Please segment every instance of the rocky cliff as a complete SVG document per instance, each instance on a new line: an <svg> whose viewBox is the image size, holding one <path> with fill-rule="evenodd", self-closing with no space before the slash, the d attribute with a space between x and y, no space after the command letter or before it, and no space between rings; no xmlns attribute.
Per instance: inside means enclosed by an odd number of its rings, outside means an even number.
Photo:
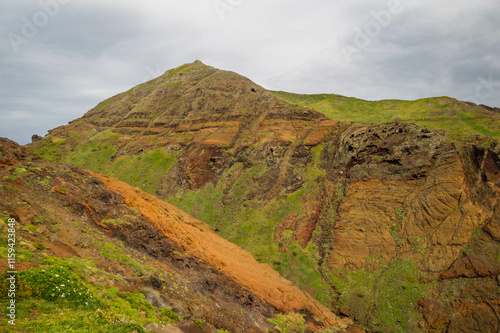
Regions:
<svg viewBox="0 0 500 333"><path fill-rule="evenodd" d="M250 251L259 262L265 262L340 315L350 317L368 330L389 332L453 331L476 332L498 328L499 294L496 280L500 267L497 237L500 162L495 139L461 142L455 135L452 144L445 134L407 123L364 124L346 121L340 116L331 120L323 114L285 100L235 73L223 71L195 62L166 72L161 77L106 100L79 119L51 131L49 136L28 146L47 160L71 164L116 177L168 201L207 223L220 235ZM404 115L406 110L402 108L397 111Z"/></svg>

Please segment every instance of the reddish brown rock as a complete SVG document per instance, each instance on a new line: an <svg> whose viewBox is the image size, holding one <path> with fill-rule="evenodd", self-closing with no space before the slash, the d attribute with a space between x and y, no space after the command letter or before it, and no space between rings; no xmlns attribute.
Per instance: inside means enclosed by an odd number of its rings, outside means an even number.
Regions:
<svg viewBox="0 0 500 333"><path fill-rule="evenodd" d="M447 312L443 310L440 304L435 301L431 300L427 300L421 299L418 304L419 309L422 314L425 321L427 329L431 331L444 331L449 323L449 316Z"/></svg>
<svg viewBox="0 0 500 333"><path fill-rule="evenodd" d="M356 326L349 326L345 331L345 333L364 333L365 331Z"/></svg>
<svg viewBox="0 0 500 333"><path fill-rule="evenodd" d="M447 279L463 277L470 278L489 276L493 274L479 259L468 256L464 256L456 260L450 268L450 269L441 275L440 279Z"/></svg>
<svg viewBox="0 0 500 333"><path fill-rule="evenodd" d="M497 332L499 327L499 319L495 311L499 312L500 307L496 306L493 308L489 305L484 303L476 304L463 300L454 303L454 309L456 314L451 321L446 332L449 333L461 333L484 332Z"/></svg>

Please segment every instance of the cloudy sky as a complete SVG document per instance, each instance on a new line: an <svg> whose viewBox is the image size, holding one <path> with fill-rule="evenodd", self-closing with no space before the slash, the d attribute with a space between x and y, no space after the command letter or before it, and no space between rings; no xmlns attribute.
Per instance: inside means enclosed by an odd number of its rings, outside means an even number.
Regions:
<svg viewBox="0 0 500 333"><path fill-rule="evenodd" d="M459 99L500 107L500 4L497 0L363 0L341 1L313 0L141 0L1 0L0 8L0 136L10 138L22 144L30 142L32 134L46 135L47 131L80 116L104 99L160 75L166 70L198 59L217 68L238 72L265 88L301 93L334 93L372 100L392 98L407 99L446 95Z"/></svg>

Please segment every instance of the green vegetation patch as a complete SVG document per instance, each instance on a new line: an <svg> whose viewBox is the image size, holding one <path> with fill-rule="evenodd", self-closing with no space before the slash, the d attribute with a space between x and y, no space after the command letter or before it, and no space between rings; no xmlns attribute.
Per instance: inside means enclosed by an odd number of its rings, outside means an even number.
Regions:
<svg viewBox="0 0 500 333"><path fill-rule="evenodd" d="M58 163L71 164L81 168L89 169L98 172L103 170L102 167L109 162L111 158L116 152L115 144L120 135L107 130L98 133L95 129L91 129L64 139L58 138L53 138L49 137L43 140L43 146L38 146L34 151L44 159L53 163Z"/></svg>
<svg viewBox="0 0 500 333"><path fill-rule="evenodd" d="M109 313L106 313L104 309L94 309L92 310L80 307L76 307L68 302L60 301L56 302L32 298L16 302L16 314L15 331L22 332L49 333L69 332L88 333L104 332L115 333L144 333L145 331L140 324L134 323L113 322L109 317ZM7 302L0 299L0 307L6 308Z"/></svg>
<svg viewBox="0 0 500 333"><path fill-rule="evenodd" d="M79 277L75 274L64 267L60 266L50 266L45 268L35 268L20 272L17 276L17 285L16 295L20 298L38 297L48 301L53 301L59 299L64 299L75 304L83 304L88 305L96 302L92 294ZM8 280L9 274L5 273L1 278L0 285L0 292L5 296L8 290Z"/></svg>
<svg viewBox="0 0 500 333"><path fill-rule="evenodd" d="M179 67L168 71L168 75L167 78L170 78L180 73L186 73L197 70L200 70L200 67L194 66L191 64L186 64Z"/></svg>
<svg viewBox="0 0 500 333"><path fill-rule="evenodd" d="M268 320L273 326L274 324L274 329L279 332L286 333L286 332L291 333L302 333L306 331L306 323L304 318L302 315L295 313L286 314L278 315L273 318Z"/></svg>
<svg viewBox="0 0 500 333"><path fill-rule="evenodd" d="M123 224L126 222L121 218L117 218L119 219L106 219L101 221L101 223L105 224L109 224L114 226L118 226Z"/></svg>
<svg viewBox="0 0 500 333"><path fill-rule="evenodd" d="M164 149L160 148L155 150L148 151L142 154L130 156L122 156L112 160L116 152L116 144L120 135L108 130L99 132L93 129L82 134L77 141L87 142L78 146L71 153L64 150L60 143L49 143L35 150L43 158L52 162L70 164L82 168L109 175L128 183L133 186L136 186L151 194L155 194L161 183L162 178L165 177L169 170L173 165L176 158L176 154L167 154Z"/></svg>
<svg viewBox="0 0 500 333"><path fill-rule="evenodd" d="M117 152L114 144L114 140L93 140L85 144L77 146L74 152L73 152L67 157L65 161L78 167L95 171L103 171L103 166L109 162L112 156Z"/></svg>
<svg viewBox="0 0 500 333"><path fill-rule="evenodd" d="M58 163L60 160L62 151L66 151L66 148L64 144L68 139L55 140L59 138L55 137L53 138L49 138L43 139L43 145L36 148L35 151L39 156L48 161L52 163Z"/></svg>
<svg viewBox="0 0 500 333"><path fill-rule="evenodd" d="M39 267L19 272L17 276L16 287L16 330L32 332L145 332L144 325L148 323L155 323L163 325L169 323L174 323L179 320L179 315L169 309L159 309L152 306L141 292L119 292L115 287L89 284L85 279L93 273L100 274L106 274L98 269L92 261L75 258L64 259L53 257L47 257L42 260ZM2 274L0 282L0 306L5 315L7 310L9 282L6 278L9 274Z"/></svg>
<svg viewBox="0 0 500 333"><path fill-rule="evenodd" d="M137 262L129 255L119 247L111 243L107 243L101 248L100 253L101 255L109 259L118 261L121 265L127 265L134 269L136 273L140 274L144 273L144 269L141 264Z"/></svg>
<svg viewBox="0 0 500 333"><path fill-rule="evenodd" d="M381 265L379 269L370 272L363 269L356 271L344 269L331 272L330 282L341 295L337 304L338 308L346 307L348 312L367 328L375 332L420 332L418 324L422 317L415 308L418 301L430 292L432 285L419 283L421 272L412 261L396 258L389 262Z"/></svg>
<svg viewBox="0 0 500 333"><path fill-rule="evenodd" d="M119 179L133 186L139 187L148 193L155 194L158 188L161 183L161 179L166 176L169 170L173 165L175 161L175 155L167 154L164 149L160 148L155 150L149 151L143 154L131 156L123 156L118 158L104 168L106 173L111 176Z"/></svg>

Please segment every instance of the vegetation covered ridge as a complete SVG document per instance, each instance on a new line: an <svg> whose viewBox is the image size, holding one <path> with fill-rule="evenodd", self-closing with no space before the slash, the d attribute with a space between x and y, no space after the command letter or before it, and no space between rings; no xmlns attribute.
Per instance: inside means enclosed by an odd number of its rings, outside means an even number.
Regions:
<svg viewBox="0 0 500 333"><path fill-rule="evenodd" d="M352 121L367 124L377 124L395 121L411 123L434 130L442 131L455 141L479 142L485 145L489 144L492 140L500 141L500 109L457 100L449 97L441 97L425 98L412 101L391 99L376 101L369 101L351 97L347 97L334 94L299 94L280 91L270 91L275 95L301 107L314 109L323 113L331 119L346 121Z"/></svg>

